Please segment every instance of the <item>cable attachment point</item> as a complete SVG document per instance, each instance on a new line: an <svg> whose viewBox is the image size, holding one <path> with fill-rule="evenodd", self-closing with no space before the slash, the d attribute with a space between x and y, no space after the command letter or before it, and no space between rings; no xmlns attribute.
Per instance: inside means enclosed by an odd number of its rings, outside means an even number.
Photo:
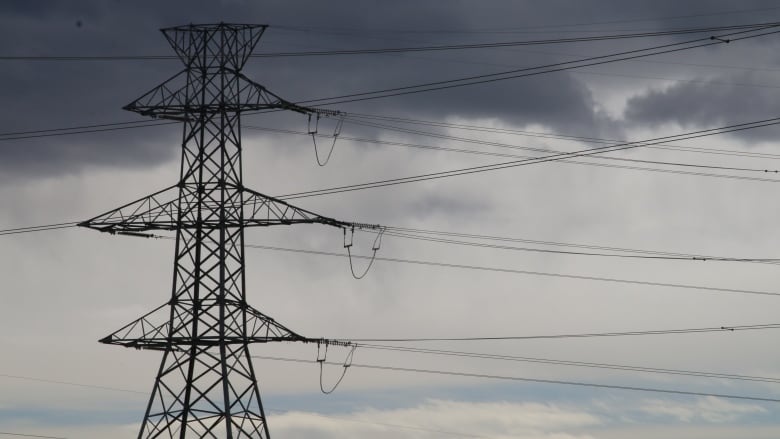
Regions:
<svg viewBox="0 0 780 439"><path fill-rule="evenodd" d="M353 257L351 253L351 248L353 245L355 226L353 225L350 229L349 238L347 238L347 228L343 228L344 238L344 247L347 251L350 268L353 278L359 280L366 276L373 264L375 260L377 252L381 247L382 236L387 228L381 226L377 227L372 226L372 228L379 230L372 244L372 255L368 264L365 270L360 276L355 273L353 262Z"/></svg>
<svg viewBox="0 0 780 439"><path fill-rule="evenodd" d="M316 361L321 364L325 362L327 359L327 355L329 343L321 341L317 341L317 359ZM323 343L324 345L324 351L322 348Z"/></svg>
<svg viewBox="0 0 780 439"><path fill-rule="evenodd" d="M337 112L316 112L314 121L312 121L312 114L308 114L308 134L311 136L314 147L317 164L321 167L325 166L329 161L335 148L336 143L338 138L341 133L343 127L345 116L343 113ZM320 157L316 138L319 136L318 131L321 114L324 114L326 118L333 116L338 117L334 131L332 135L332 143L327 155L323 161Z"/></svg>
<svg viewBox="0 0 780 439"><path fill-rule="evenodd" d="M357 348L357 345L352 345L350 350L345 358L341 375L331 389L325 391L323 380L323 373L324 365L326 362L327 352L329 343L326 340L323 354L320 357L321 349L321 343L318 342L317 362L319 363L320 371L320 389L323 394L329 394L333 393L343 380L347 372L347 370L352 364L354 354Z"/></svg>
<svg viewBox="0 0 780 439"><path fill-rule="evenodd" d="M719 41L725 43L730 43L731 40L727 39L719 38L721 37L711 36L710 39L713 40Z"/></svg>

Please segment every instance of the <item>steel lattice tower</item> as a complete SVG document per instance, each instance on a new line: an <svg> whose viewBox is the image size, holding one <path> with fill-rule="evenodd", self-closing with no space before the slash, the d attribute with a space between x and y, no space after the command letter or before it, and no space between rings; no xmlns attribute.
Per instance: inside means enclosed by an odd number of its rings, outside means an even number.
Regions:
<svg viewBox="0 0 780 439"><path fill-rule="evenodd" d="M172 294L170 301L101 340L104 343L163 351L163 357L138 438L179 437L269 438L269 432L248 348L248 344L281 341L309 341L246 304L244 234L245 227L317 223L344 228L357 226L294 207L281 200L244 188L242 181L241 112L285 109L305 113L317 112L286 101L244 76L241 70L267 26L219 24L209 25L185 25L161 30L185 66L184 70L124 108L143 115L180 121L184 123L180 176L178 184L79 224L104 232L145 236L146 232L158 230L175 231L176 237Z"/></svg>

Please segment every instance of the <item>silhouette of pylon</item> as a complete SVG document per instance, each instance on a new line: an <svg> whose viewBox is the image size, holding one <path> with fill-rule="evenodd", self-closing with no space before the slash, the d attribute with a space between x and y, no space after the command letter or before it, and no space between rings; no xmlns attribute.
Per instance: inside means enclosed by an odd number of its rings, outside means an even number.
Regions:
<svg viewBox="0 0 780 439"><path fill-rule="evenodd" d="M275 109L291 110L307 114L319 112L284 100L242 75L241 70L267 26L220 23L167 28L161 30L185 66L184 70L124 108L144 115L180 121L184 123L180 178L178 184L79 224L104 232L134 235L157 230L176 231L173 288L169 302L99 341L104 343L163 351L163 357L138 438L179 437L269 438L269 432L247 344L280 341L316 341L299 335L246 304L245 287L244 229L248 227L313 223L345 228L356 225L322 216L245 188L242 183L242 154L240 117L242 112Z"/></svg>

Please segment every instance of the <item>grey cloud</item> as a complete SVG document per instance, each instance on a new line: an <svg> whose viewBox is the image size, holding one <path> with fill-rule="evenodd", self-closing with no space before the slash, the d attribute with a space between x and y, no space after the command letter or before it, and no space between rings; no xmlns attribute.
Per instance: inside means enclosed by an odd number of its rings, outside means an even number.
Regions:
<svg viewBox="0 0 780 439"><path fill-rule="evenodd" d="M239 1L207 2L114 1L48 2L5 2L0 8L0 52L14 55L99 54L172 54L158 28L190 22L236 21L272 24L261 43L260 51L437 44L536 38L546 36L538 26L549 23L602 23L642 17L683 16L689 12L734 10L731 2L687 2L663 1L626 4L615 0L584 4L564 1L538 2L492 2L476 7L471 1L452 1L444 9L439 2L393 2L367 1L326 4L304 1L279 3ZM0 95L4 104L0 110L0 133L142 119L119 108L182 68L177 61L69 62L5 62L0 73ZM556 131L589 135L615 133L617 122L600 113L589 88L576 77L563 73L336 106L345 110L439 119L450 116L498 119L517 126L542 125ZM245 73L277 93L292 100L306 100L507 70L503 65L527 66L550 63L560 59L528 52L488 51L400 56L342 57L252 60ZM156 132L136 130L136 134L40 138L33 141L3 142L4 160L0 161L0 173L9 178L79 172L87 166L140 166L174 158L176 144ZM631 24L643 28L659 28L721 23L723 16L703 17ZM482 29L531 29L530 33L480 33ZM771 3L757 1L739 6L745 9L768 7ZM472 29L478 32L463 35L444 32L453 29ZM434 30L442 32L427 33L401 32L411 30ZM606 51L620 46L598 46Z"/></svg>
<svg viewBox="0 0 780 439"><path fill-rule="evenodd" d="M655 126L663 124L676 123L685 128L697 128L723 126L768 119L780 116L780 104L777 100L777 90L769 88L759 89L739 84L754 84L758 82L753 74L742 74L716 78L701 82L682 82L664 89L655 89L634 97L628 101L625 113L626 120L641 126ZM771 140L777 137L777 129L770 127L736 132L733 135L746 140L759 141Z"/></svg>

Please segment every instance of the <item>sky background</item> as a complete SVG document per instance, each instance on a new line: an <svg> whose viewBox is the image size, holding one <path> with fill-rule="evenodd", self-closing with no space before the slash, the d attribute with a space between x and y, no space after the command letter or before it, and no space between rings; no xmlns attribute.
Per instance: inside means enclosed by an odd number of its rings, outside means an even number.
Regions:
<svg viewBox="0 0 780 439"><path fill-rule="evenodd" d="M347 258L258 248L247 248L247 299L251 305L307 337L384 338L520 336L777 324L778 297L749 292L777 293L777 265L739 262L633 259L480 248L385 236L379 257L505 270L489 271L377 260L363 280L353 280ZM295 113L244 116L244 185L268 195L278 195L502 162L533 154L520 148L575 152L601 145L556 136L642 140L779 117L780 33L641 59L466 87L329 106L341 111L498 129L502 132L385 122L393 127L369 127L347 117L329 164L320 168L309 136L263 130L307 131L307 119ZM251 350L273 438L395 438L432 439L458 437L542 439L683 438L776 438L780 436L779 403L359 368L361 364L780 399L779 384L374 350L359 347L347 375L333 395L322 395L314 345L256 345ZM422 229L566 243L743 258L779 258L776 192L780 169L777 126L677 142L681 149L637 148L607 155L646 163L580 158L577 163L552 162L430 181L291 200L300 207L343 220ZM159 28L192 23L235 22L269 24L256 53L483 43L564 38L780 21L780 6L771 1L364 1L78 1L7 1L0 3L0 56L173 55ZM136 437L161 354L103 345L96 341L169 300L174 242L103 235L88 229L70 229L0 236L0 432L80 439ZM144 120L121 108L182 69L178 60L27 61L0 59L0 229L84 220L176 183L182 126L171 125L24 139L10 133ZM709 37L705 34L455 51L368 55L252 58L242 72L285 99L296 102L529 67ZM777 329L651 336L404 344L416 347L538 358L780 378ZM344 254L341 230L316 225L247 230L248 244ZM647 282L637 284L533 275L528 271ZM357 234L354 252L369 255L374 236ZM326 390L340 377L341 366L324 368ZM508 243L514 247L584 251L580 248ZM332 347L327 360L341 363L349 351ZM324 119L319 132L333 133L335 120ZM414 148L408 144L464 150L472 153ZM678 284L719 289L664 287L646 283ZM277 358L305 359L309 363L285 362ZM355 259L356 272L368 262Z"/></svg>

